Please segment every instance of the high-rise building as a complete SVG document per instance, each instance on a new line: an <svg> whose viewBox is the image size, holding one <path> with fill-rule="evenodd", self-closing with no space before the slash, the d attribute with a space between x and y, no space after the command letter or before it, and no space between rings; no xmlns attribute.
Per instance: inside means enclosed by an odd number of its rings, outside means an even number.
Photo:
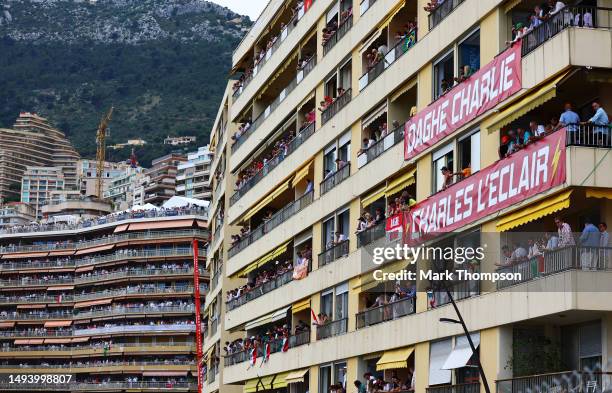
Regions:
<svg viewBox="0 0 612 393"><path fill-rule="evenodd" d="M134 167L128 166L121 175L111 178L107 190L104 194L104 198L110 201L113 205L115 211L122 211L128 209L133 206L133 202L136 188L139 187L144 178L144 169L139 166Z"/></svg>
<svg viewBox="0 0 612 393"><path fill-rule="evenodd" d="M142 202L149 203L160 206L165 201L176 195L176 189L178 169L178 165L188 160L185 155L177 153L171 153L153 160L152 165L145 173L148 180L143 186L144 192Z"/></svg>
<svg viewBox="0 0 612 393"><path fill-rule="evenodd" d="M65 187L76 190L77 184L77 161L80 157L63 133L54 127L44 118L29 112L21 112L12 129L0 129L0 198L18 200L20 192L21 178L27 166L57 167L61 168L65 178Z"/></svg>
<svg viewBox="0 0 612 393"><path fill-rule="evenodd" d="M84 159L78 160L77 169L77 176L79 185L79 189L82 195L91 196L97 194L97 164L96 160ZM106 193L112 181L117 177L124 175L130 167L130 164L123 162L109 162L105 161L102 176L102 194Z"/></svg>
<svg viewBox="0 0 612 393"><path fill-rule="evenodd" d="M196 359L201 358L201 335L207 333L202 326L200 308L205 302L209 281L204 269L208 234L206 209L181 207L174 209L154 210L105 216L73 222L50 223L0 229L0 248L3 258L0 264L0 328L0 391L47 391L51 392L164 391L198 392L198 379L202 377Z"/></svg>
<svg viewBox="0 0 612 393"><path fill-rule="evenodd" d="M199 147L196 152L187 153L187 161L183 162L178 165L178 170L176 190L177 195L192 198L206 200L210 201L211 197L210 182L210 165L214 154L209 150L209 146Z"/></svg>
<svg viewBox="0 0 612 393"><path fill-rule="evenodd" d="M233 71L243 74L228 86L211 133L213 199L210 208L211 243L208 252L211 289L205 305L209 328L204 346L207 374L206 392L277 392L300 393L414 391L419 393L571 391L603 392L611 387L612 354L611 249L604 222L612 223L612 146L607 114L612 112L612 33L610 2L599 0L570 7L553 0L542 11L531 1L430 0L272 1L233 53ZM460 322L464 322L471 333L467 338Z"/></svg>
<svg viewBox="0 0 612 393"><path fill-rule="evenodd" d="M61 167L32 167L28 166L23 174L21 188L21 202L29 204L34 208L36 218L41 218L43 215L42 208L52 200L51 195L52 192L65 191L66 189L65 177ZM74 193L78 193L78 191L71 191Z"/></svg>

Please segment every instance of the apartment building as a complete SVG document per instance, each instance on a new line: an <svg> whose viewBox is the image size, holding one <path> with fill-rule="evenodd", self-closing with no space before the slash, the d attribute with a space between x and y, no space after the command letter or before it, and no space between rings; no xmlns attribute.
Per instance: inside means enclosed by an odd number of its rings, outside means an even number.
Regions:
<svg viewBox="0 0 612 393"><path fill-rule="evenodd" d="M211 201L210 178L210 165L214 154L209 150L209 146L199 147L196 152L187 153L187 161L179 164L178 168L176 195L181 196Z"/></svg>
<svg viewBox="0 0 612 393"><path fill-rule="evenodd" d="M202 379L197 360L201 358L201 337L203 333L200 312L208 292L209 278L204 269L208 238L207 209L182 206L171 209L132 212L79 220L72 223L61 222L0 229L0 251L2 258L0 265L0 348L0 391L100 392L117 391L168 391L197 392Z"/></svg>
<svg viewBox="0 0 612 393"><path fill-rule="evenodd" d="M87 196L96 195L97 191L97 175L98 173L96 160L83 159L78 161L77 166L77 176L79 185L79 189L82 194ZM107 192L112 180L123 175L130 169L130 164L123 162L109 162L105 161L101 176L102 182L102 191L103 195Z"/></svg>
<svg viewBox="0 0 612 393"><path fill-rule="evenodd" d="M211 134L212 166L211 242L207 269L211 277L211 292L205 305L209 331L204 343L208 376L205 391L316 393L358 391L354 380L373 387L363 377L368 372L382 390L451 393L553 391L605 391L611 388L612 321L610 245L591 223L612 222L611 139L604 111L611 112L612 18L609 1L590 1L565 7L552 0L539 26L523 30L540 1L448 0L432 5L426 0L318 0L271 2L233 53L233 71L241 75L229 84ZM435 255L393 259L380 266L373 263L376 248L398 246L483 247L483 258L460 265ZM501 281L402 276L382 282L373 274L448 270L458 272L461 268L474 273L521 273ZM468 339L457 320L451 297L471 333ZM592 236L579 240L584 227Z"/></svg>
<svg viewBox="0 0 612 393"><path fill-rule="evenodd" d="M6 201L15 201L19 200L21 180L27 166L34 166L61 167L65 177L66 187L76 190L77 184L77 162L80 156L62 132L51 125L48 120L34 113L22 112L11 129L0 129L0 196Z"/></svg>
<svg viewBox="0 0 612 393"><path fill-rule="evenodd" d="M36 218L42 217L42 208L51 201L51 192L64 191L66 187L64 174L61 167L36 167L27 167L23 174L21 188L21 202L29 204L34 208Z"/></svg>
<svg viewBox="0 0 612 393"><path fill-rule="evenodd" d="M108 200L113 204L114 210L119 211L129 209L133 204L134 197L136 190L140 185L144 178L144 169L139 166L133 167L129 166L121 175L111 178L108 186L108 190L104 192L104 199ZM139 191L142 196L143 189Z"/></svg>
<svg viewBox="0 0 612 393"><path fill-rule="evenodd" d="M185 155L177 153L171 153L152 161L152 166L145 172L146 180L142 190L137 190L137 194L141 197L143 204L150 203L160 206L164 202L176 194L176 183L178 172L178 165L188 160ZM135 200L137 199L135 194Z"/></svg>
<svg viewBox="0 0 612 393"><path fill-rule="evenodd" d="M18 202L6 203L0 207L0 228L18 226L29 224L35 219L35 212L31 205L27 203Z"/></svg>

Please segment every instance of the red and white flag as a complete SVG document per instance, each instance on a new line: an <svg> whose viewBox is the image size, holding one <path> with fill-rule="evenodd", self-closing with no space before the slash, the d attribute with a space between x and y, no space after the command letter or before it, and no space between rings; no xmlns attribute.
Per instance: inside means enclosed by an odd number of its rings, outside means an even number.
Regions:
<svg viewBox="0 0 612 393"><path fill-rule="evenodd" d="M311 307L311 317L313 321L316 325L319 325L319 322L317 317L313 309Z"/></svg>
<svg viewBox="0 0 612 393"><path fill-rule="evenodd" d="M257 360L257 346L255 343L253 347L251 350L250 356L251 360L250 359L250 364L249 368L255 365Z"/></svg>
<svg viewBox="0 0 612 393"><path fill-rule="evenodd" d="M289 349L289 339L288 337L284 337L283 339L282 346L282 352L287 352Z"/></svg>
<svg viewBox="0 0 612 393"><path fill-rule="evenodd" d="M265 343L264 352L261 364L260 366L267 362L269 360L271 352L271 347L269 342Z"/></svg>

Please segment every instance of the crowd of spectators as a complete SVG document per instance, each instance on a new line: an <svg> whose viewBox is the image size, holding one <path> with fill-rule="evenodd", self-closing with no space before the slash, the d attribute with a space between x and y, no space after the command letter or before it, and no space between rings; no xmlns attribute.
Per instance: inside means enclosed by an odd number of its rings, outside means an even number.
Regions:
<svg viewBox="0 0 612 393"><path fill-rule="evenodd" d="M170 358L154 357L139 357L116 359L107 357L102 359L90 360L73 360L66 362L58 360L54 361L41 360L36 362L32 361L24 362L18 364L13 364L6 360L1 363L4 366L16 366L20 368L50 367L61 368L103 367L127 365L139 365L143 364L154 365L186 365L193 364L193 360L187 356L178 355L174 355Z"/></svg>
<svg viewBox="0 0 612 393"><path fill-rule="evenodd" d="M328 95L324 96L324 99L320 102L318 110L323 113L326 110L335 102L346 93L346 90L342 87L341 86L336 89L336 96L334 97Z"/></svg>
<svg viewBox="0 0 612 393"><path fill-rule="evenodd" d="M363 376L364 382L358 380L354 381L354 385L357 389L357 393L377 393L386 392L415 391L415 370L413 366L409 366L408 369L408 374L403 382L395 372L391 374L390 380L385 380L384 377L376 376L369 372L366 372ZM336 388L336 393L343 393L344 391L341 381L332 386Z"/></svg>
<svg viewBox="0 0 612 393"><path fill-rule="evenodd" d="M263 269L245 284L233 290L227 291L226 296L226 302L230 302L233 300L238 299L244 295L261 289L262 286L266 283L274 280L288 272L293 270L293 264L289 261L279 262L281 261L276 261L271 267Z"/></svg>
<svg viewBox="0 0 612 393"><path fill-rule="evenodd" d="M350 7L340 13L340 19L338 23L338 19L334 18L322 29L322 46L324 46L328 43L331 38L335 36L338 30L339 26L342 26L348 19L352 17L352 11L353 13L352 7Z"/></svg>
<svg viewBox="0 0 612 393"><path fill-rule="evenodd" d="M587 121L582 121L579 115L574 111L571 103L565 103L563 111L559 117L554 116L544 125L535 120L531 120L527 127L519 127L507 131L501 138L501 145L499 149L499 157L500 159L508 156L530 144L560 129L565 127L568 133L569 138L579 139L583 139L584 143L592 142L596 144L610 143L610 121L608 115L601 105L599 101L592 101L592 107L594 114ZM589 126L589 135L584 135L576 136L571 133L578 133L581 125Z"/></svg>
<svg viewBox="0 0 612 393"><path fill-rule="evenodd" d="M86 219L81 217L75 217L75 223L52 222L51 219L39 220L26 225L6 226L0 229L0 234L24 233L48 231L71 230L86 228L94 226L136 218L147 218L173 216L184 215L201 214L207 212L207 208L196 205L190 204L182 207L168 208L161 207L154 209L138 209L114 213L99 217Z"/></svg>
<svg viewBox="0 0 612 393"><path fill-rule="evenodd" d="M596 226L591 219L586 217L583 230L579 235L575 235L570 225L563 218L559 216L553 219L558 232L545 232L541 235L533 234L526 242L518 240L514 241L511 245L506 245L502 246L502 260L496 266L505 267L512 266L527 261L535 259L542 259L545 253L566 247L579 246L583 248L583 252L580 256L581 260L581 266L586 269L591 269L596 262L596 258L602 257L608 259L610 258L610 253L607 248L611 247L610 236L607 230L607 223L601 222ZM600 253L592 253L591 251L600 248L606 249Z"/></svg>
<svg viewBox="0 0 612 393"><path fill-rule="evenodd" d="M231 136L232 141L232 145L236 144L245 133L248 132L251 127L251 120L244 121L246 122L240 124L237 131Z"/></svg>

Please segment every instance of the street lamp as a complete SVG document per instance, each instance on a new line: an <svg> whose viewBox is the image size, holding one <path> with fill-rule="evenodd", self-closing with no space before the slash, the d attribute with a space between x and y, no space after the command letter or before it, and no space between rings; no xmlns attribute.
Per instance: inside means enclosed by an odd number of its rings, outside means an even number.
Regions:
<svg viewBox="0 0 612 393"><path fill-rule="evenodd" d="M446 318L440 318L439 321L443 323L449 323L460 324L462 327L466 336L470 346L478 368L480 376L483 382L486 393L490 393L490 389L483 369L481 364L480 359L475 347L468 329L451 293L448 288L445 288L446 293L457 315L458 319Z"/></svg>

